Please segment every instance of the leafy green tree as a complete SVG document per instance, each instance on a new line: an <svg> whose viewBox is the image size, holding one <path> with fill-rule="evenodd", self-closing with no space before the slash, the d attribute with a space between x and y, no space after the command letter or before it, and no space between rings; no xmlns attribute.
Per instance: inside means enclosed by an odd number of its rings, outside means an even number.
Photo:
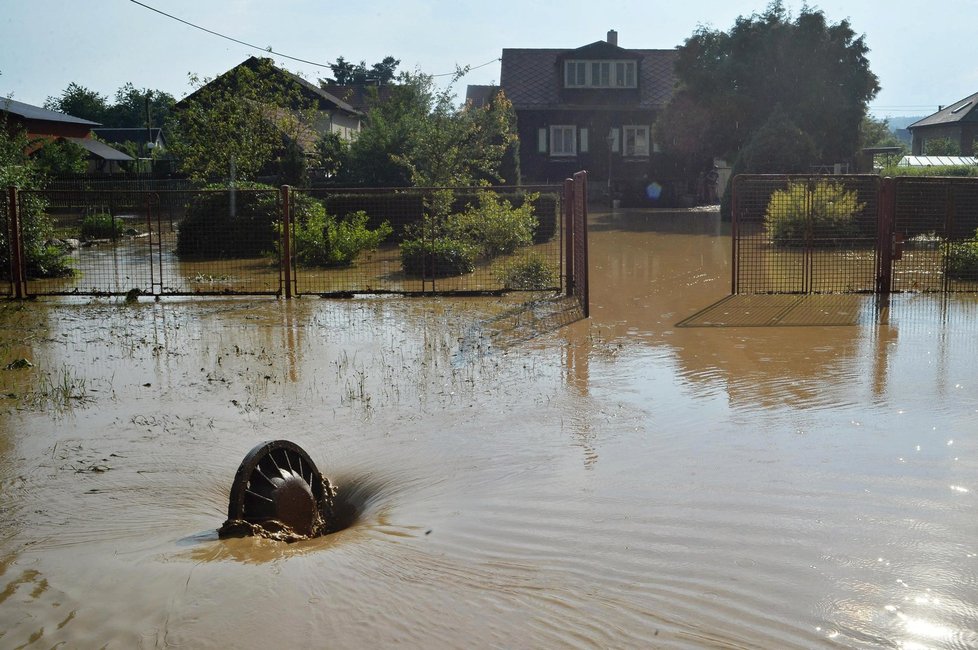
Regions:
<svg viewBox="0 0 978 650"><path fill-rule="evenodd" d="M707 152L733 160L779 105L803 133L814 143L816 160L835 162L852 160L859 144L859 130L867 111L867 104L879 91L878 78L870 71L867 56L869 50L862 35L858 37L847 20L829 25L822 11L805 6L794 20L779 0L775 0L762 13L739 17L728 32L701 27L679 48L675 68L679 86L661 118L663 124L682 123L686 114L694 119L687 133L680 133L678 148L686 153ZM662 140L667 150L673 145L667 132Z"/></svg>
<svg viewBox="0 0 978 650"><path fill-rule="evenodd" d="M277 174L283 183L302 184L306 164L299 143L313 140L317 110L295 85L289 85L274 71L270 60L261 58L256 69L240 66L216 83L191 76L191 83L199 87L198 91L171 112L167 125L170 134L169 150L181 163L182 170L195 180L230 178L252 180L263 174Z"/></svg>
<svg viewBox="0 0 978 650"><path fill-rule="evenodd" d="M321 141L321 156L330 163L338 166L336 183L358 186L436 186L483 185L505 181L518 182L518 165L512 162L518 154L514 111L511 103L502 93L489 105L481 107L468 104L460 108L455 104L451 86L441 91L436 90L432 78L422 74L403 74L400 84L392 86L383 101L379 101L367 112L367 126L348 147L335 141ZM502 176L503 169L513 176L507 179Z"/></svg>
<svg viewBox="0 0 978 650"><path fill-rule="evenodd" d="M138 89L131 83L127 83L118 89L115 95L115 103L110 106L107 112L105 126L124 128L159 127L163 125L175 102L173 96L165 92L146 88Z"/></svg>
<svg viewBox="0 0 978 650"><path fill-rule="evenodd" d="M333 77L318 80L322 87L330 85L386 85L392 83L396 76L396 69L401 61L391 56L385 57L381 62L375 63L368 68L364 60L357 64L347 61L341 55L330 67L333 73Z"/></svg>
<svg viewBox="0 0 978 650"><path fill-rule="evenodd" d="M63 249L49 243L52 233L52 226L46 212L46 204L41 195L28 192L21 195L19 204L20 210L21 234L28 275L32 277L52 277L70 275L72 271ZM0 117L0 188L15 186L22 190L32 190L41 189L45 181L44 175L27 152L30 143L24 130L10 127L4 118ZM0 227L0 277L9 277L11 262L7 227ZM4 200L0 205L0 215L6 214L7 206Z"/></svg>
<svg viewBox="0 0 978 650"><path fill-rule="evenodd" d="M46 143L33 153L32 160L37 170L44 176L55 176L84 173L87 168L87 151L76 143L65 140L55 140Z"/></svg>
<svg viewBox="0 0 978 650"><path fill-rule="evenodd" d="M44 104L44 108L67 114L72 116L97 122L104 125L109 117L110 108L107 97L85 87L72 82L62 93L59 97L48 97Z"/></svg>
<svg viewBox="0 0 978 650"><path fill-rule="evenodd" d="M860 128L860 148L869 147L900 147L905 154L907 150L906 145L894 134L890 128L888 119L879 119L867 114L864 118Z"/></svg>

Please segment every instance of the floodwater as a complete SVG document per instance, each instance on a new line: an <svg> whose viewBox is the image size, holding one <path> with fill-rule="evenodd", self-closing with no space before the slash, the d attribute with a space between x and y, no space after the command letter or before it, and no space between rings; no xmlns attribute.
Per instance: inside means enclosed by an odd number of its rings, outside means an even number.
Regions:
<svg viewBox="0 0 978 650"><path fill-rule="evenodd" d="M104 299L0 304L0 369L0 422L0 647L261 647L960 648L978 647L978 335L978 304L972 296L906 295L868 306L853 326L680 327L676 324L729 294L730 239L714 212L639 213L592 214L591 319L584 320L569 301L551 298L423 298L171 300L133 304ZM290 544L255 538L218 540L231 482L242 457L258 442L279 437L299 443L360 514L352 526L332 536Z"/></svg>

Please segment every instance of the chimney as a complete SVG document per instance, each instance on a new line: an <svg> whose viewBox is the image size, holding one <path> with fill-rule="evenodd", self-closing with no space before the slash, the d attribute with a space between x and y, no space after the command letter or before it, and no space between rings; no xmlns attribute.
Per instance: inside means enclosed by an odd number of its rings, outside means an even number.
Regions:
<svg viewBox="0 0 978 650"><path fill-rule="evenodd" d="M618 34L616 30L609 30L607 33L607 42L612 45L617 46L618 44Z"/></svg>

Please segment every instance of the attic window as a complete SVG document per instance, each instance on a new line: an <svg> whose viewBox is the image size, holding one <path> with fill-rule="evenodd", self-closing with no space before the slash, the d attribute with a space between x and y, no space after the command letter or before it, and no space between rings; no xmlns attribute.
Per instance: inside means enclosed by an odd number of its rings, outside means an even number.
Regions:
<svg viewBox="0 0 978 650"><path fill-rule="evenodd" d="M950 112L953 114L955 114L966 108L972 104L972 100L967 102L955 108Z"/></svg>
<svg viewBox="0 0 978 650"><path fill-rule="evenodd" d="M564 75L565 87L572 88L637 88L636 62L624 60L567 60L564 64Z"/></svg>

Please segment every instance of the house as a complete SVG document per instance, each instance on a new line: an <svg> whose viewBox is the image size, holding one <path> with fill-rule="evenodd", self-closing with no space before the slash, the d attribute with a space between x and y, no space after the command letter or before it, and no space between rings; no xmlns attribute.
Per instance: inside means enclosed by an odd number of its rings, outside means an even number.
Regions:
<svg viewBox="0 0 978 650"><path fill-rule="evenodd" d="M90 121L7 98L0 98L0 113L6 121L6 128L22 128L26 132L29 143L29 153L33 153L49 143L58 140L66 140L84 148L88 153L88 173L109 173L120 171L123 164L133 162L132 157L92 137L92 129L100 125L96 122Z"/></svg>
<svg viewBox="0 0 978 650"><path fill-rule="evenodd" d="M394 86L390 85L355 84L344 85L332 84L321 87L324 92L340 99L348 104L358 111L365 115L376 105L387 101L390 97Z"/></svg>
<svg viewBox="0 0 978 650"><path fill-rule="evenodd" d="M583 168L589 172L593 196L619 198L627 203L667 199L673 180L654 140L652 127L660 111L670 99L675 84L674 65L676 50L626 49L619 46L617 31L610 30L606 39L574 49L502 49L500 87L513 105L517 118L522 176L525 183L557 183ZM466 97L477 105L486 101L498 90L491 86L472 86Z"/></svg>
<svg viewBox="0 0 978 650"><path fill-rule="evenodd" d="M274 86L296 94L300 98L319 112L320 118L311 127L318 133L333 132L346 141L354 139L361 129L363 113L345 101L323 90L316 85L291 72L274 66L271 59L251 56L245 61L224 73L181 100L175 105L174 110L178 111L190 101L205 94L205 89L218 88L234 88L238 82L238 71L247 70ZM309 149L313 142L301 142L302 149ZM299 106L290 106L282 109L295 109Z"/></svg>
<svg viewBox="0 0 978 650"><path fill-rule="evenodd" d="M912 155L923 155L926 151L926 145L928 141L948 139L959 146L960 154L965 156L978 155L978 92L968 97L944 107L940 107L938 111L912 124L907 127L912 135Z"/></svg>
<svg viewBox="0 0 978 650"><path fill-rule="evenodd" d="M165 139L161 128L134 127L130 128L99 128L92 129L93 134L110 145L122 148L131 148L141 157L149 157L153 151L165 151Z"/></svg>

